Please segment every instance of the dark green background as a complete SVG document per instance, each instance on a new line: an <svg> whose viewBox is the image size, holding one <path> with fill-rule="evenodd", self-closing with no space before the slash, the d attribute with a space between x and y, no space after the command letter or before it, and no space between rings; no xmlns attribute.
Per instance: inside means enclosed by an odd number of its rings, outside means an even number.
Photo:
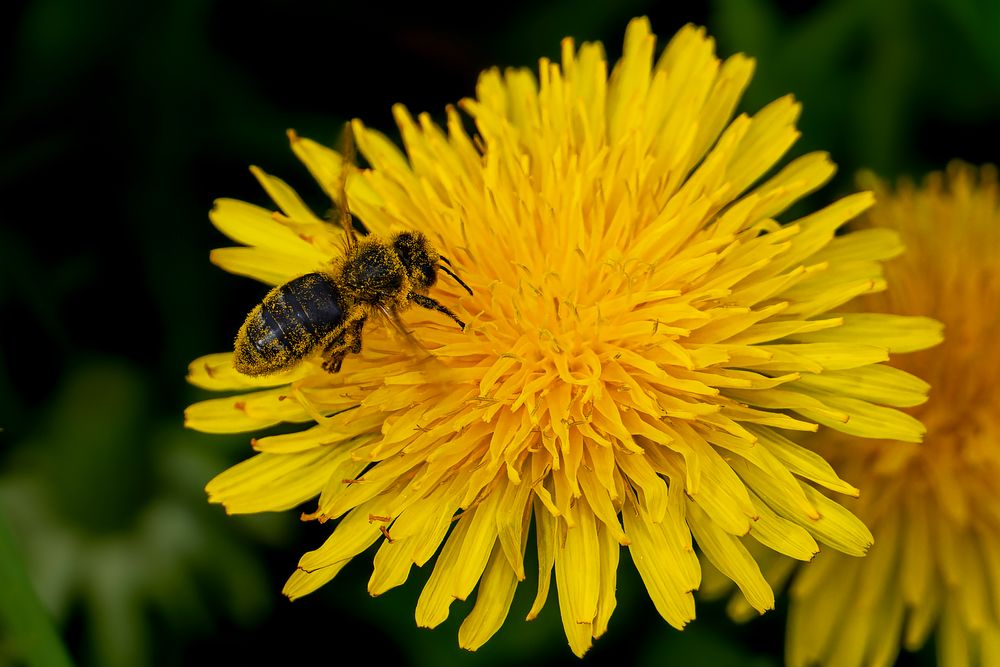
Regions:
<svg viewBox="0 0 1000 667"><path fill-rule="evenodd" d="M976 163L997 161L1000 108L1000 1L957 0L784 2L745 0L682 3L561 1L484 6L487 17L427 2L392 11L377 3L177 0L170 2L38 0L4 4L0 17L0 511L16 550L75 661L84 665L173 665L205 660L262 665L317 654L327 664L350 661L355 650L405 664L578 664L563 640L554 592L541 619L523 622L535 584L529 576L503 629L475 655L457 649L456 627L470 605L455 604L450 622L433 631L415 629L412 612L427 567L401 589L374 600L365 593L371 554L365 554L319 592L293 604L278 594L302 551L317 547L329 529L299 523L294 512L232 519L205 502L202 486L214 474L249 455L246 436L206 436L181 429L182 408L206 395L184 384L187 362L202 354L225 349L246 312L264 294L262 286L212 267L207 252L227 242L206 220L213 198L227 196L269 205L246 168L254 163L290 182L321 213L328 205L286 145L285 128L330 143L349 116L392 134L391 104L440 115L445 105L472 93L478 71L491 65L535 66L538 56L557 56L561 36L601 40L616 59L628 18L646 13L663 42L687 21L708 26L724 56L742 50L758 59L757 74L741 108L749 112L790 91L804 103L796 154L819 148L830 151L841 169L834 183L813 197L819 205L850 189L855 171L869 166L885 176L919 175L957 157ZM784 617L782 608L745 628L728 623L719 604L699 604L699 620L679 634L658 618L625 554L620 570L619 605L608 632L587 657L589 664L780 665ZM37 648L19 629L18 614L0 618L0 664L24 664ZM902 656L899 664L930 664L932 655Z"/></svg>

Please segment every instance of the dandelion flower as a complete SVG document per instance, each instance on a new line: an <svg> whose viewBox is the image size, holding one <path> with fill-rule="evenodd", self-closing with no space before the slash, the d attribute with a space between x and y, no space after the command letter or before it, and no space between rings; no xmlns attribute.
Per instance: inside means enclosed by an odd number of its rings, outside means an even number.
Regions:
<svg viewBox="0 0 1000 667"><path fill-rule="evenodd" d="M542 59L537 77L528 70L486 71L472 97L447 110L445 127L394 108L405 150L355 120L352 132L369 168L349 171L345 203L374 235L415 228L428 236L475 292L441 281L430 293L468 324L464 332L440 314L413 308L401 316L435 363L422 363L388 326L368 326L361 354L348 356L339 374L325 373L315 358L275 377L247 378L233 372L230 352L193 361L189 379L199 386L242 393L193 405L186 411L187 425L207 432L255 431L284 422L313 424L305 430L252 440L257 454L209 482L209 498L234 513L289 509L318 496L318 505L303 518L337 523L326 543L304 555L283 591L295 599L329 582L346 563L379 541L368 591L377 596L406 581L413 565L434 564L416 607L416 624L433 628L447 617L452 603L478 592L458 634L461 646L475 650L502 626L524 569L524 556L532 524L538 567L532 619L544 605L554 576L563 626L572 651L581 656L606 629L613 611L620 550L625 545L660 615L678 629L693 619L701 572L693 543L744 591L759 612L772 607L774 594L739 537L747 535L784 554L809 560L822 544L858 556L870 547L871 534L860 521L817 489L856 494L822 459L782 435L826 426L857 436L919 441L925 429L894 406L922 401L926 384L884 364L890 353L924 348L939 339L938 324L925 318L832 312L856 296L885 289L881 261L902 251L894 234L835 232L872 203L871 193L858 193L785 225L775 221L790 205L827 182L835 170L826 153L811 153L775 169L795 139L799 104L787 96L751 115L733 115L754 63L740 54L721 62L703 29L683 28L658 57L648 21L638 18L627 27L622 59L610 71L601 44L562 42L561 65ZM344 247L339 229L318 219L285 183L256 169L254 173L281 211L221 199L210 216L219 229L247 247L216 250L212 259L225 270L277 284L327 265ZM291 133L293 151L336 202L343 162L337 153ZM465 130L462 111L475 123L474 137Z"/></svg>
<svg viewBox="0 0 1000 667"><path fill-rule="evenodd" d="M869 525L877 541L866 559L852 559L828 552L793 574L786 656L791 666L820 664L851 666L892 665L901 646L916 651L935 630L940 664L950 667L1000 664L1000 409L1000 354L996 350L996 335L1000 328L1000 264L1000 203L996 170L953 163L944 174L932 174L921 189L903 182L893 194L884 184L875 183L879 204L867 217L873 233L899 232L908 250L904 257L888 264L887 273L893 287L864 301L865 310L900 314L928 313L945 323L946 339L939 348L892 359L892 366L927 378L933 388L930 401L909 411L928 427L925 443L909 446L881 441L845 441L834 434L819 438L817 446L840 474L865 490L862 496L848 507ZM776 568L787 576L793 569L786 563Z"/></svg>

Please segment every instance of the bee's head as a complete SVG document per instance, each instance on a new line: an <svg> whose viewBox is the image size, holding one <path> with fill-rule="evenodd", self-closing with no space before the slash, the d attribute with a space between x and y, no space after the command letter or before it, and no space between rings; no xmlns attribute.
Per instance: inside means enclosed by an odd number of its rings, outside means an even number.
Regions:
<svg viewBox="0 0 1000 667"><path fill-rule="evenodd" d="M420 232L408 231L399 233L393 238L392 245L394 251L405 268L412 284L419 289L426 289L434 285L437 279L438 268L450 275L472 295L472 290L448 268L450 262L439 254L426 237Z"/></svg>
<svg viewBox="0 0 1000 667"><path fill-rule="evenodd" d="M434 285L437 279L437 267L440 257L428 240L421 232L403 232L398 234L393 238L392 245L394 251L405 268L412 284L417 288L426 289Z"/></svg>

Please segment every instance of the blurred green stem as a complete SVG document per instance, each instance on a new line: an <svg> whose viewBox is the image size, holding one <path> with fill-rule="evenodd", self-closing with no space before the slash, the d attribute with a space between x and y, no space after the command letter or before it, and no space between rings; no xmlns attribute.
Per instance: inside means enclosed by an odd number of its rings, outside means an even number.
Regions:
<svg viewBox="0 0 1000 667"><path fill-rule="evenodd" d="M72 662L53 626L50 618L37 596L29 580L13 537L2 514L0 515L0 604L0 657L13 657L16 664L24 664L30 667L72 667Z"/></svg>

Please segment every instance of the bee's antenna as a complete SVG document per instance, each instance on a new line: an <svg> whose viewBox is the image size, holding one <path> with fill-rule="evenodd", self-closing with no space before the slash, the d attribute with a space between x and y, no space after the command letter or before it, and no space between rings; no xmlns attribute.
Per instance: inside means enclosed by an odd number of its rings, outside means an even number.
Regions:
<svg viewBox="0 0 1000 667"><path fill-rule="evenodd" d="M460 278L451 270L447 267L451 266L451 262L446 258L440 255L440 260L445 263L438 265L440 269L453 278L471 295L473 295L473 290Z"/></svg>

